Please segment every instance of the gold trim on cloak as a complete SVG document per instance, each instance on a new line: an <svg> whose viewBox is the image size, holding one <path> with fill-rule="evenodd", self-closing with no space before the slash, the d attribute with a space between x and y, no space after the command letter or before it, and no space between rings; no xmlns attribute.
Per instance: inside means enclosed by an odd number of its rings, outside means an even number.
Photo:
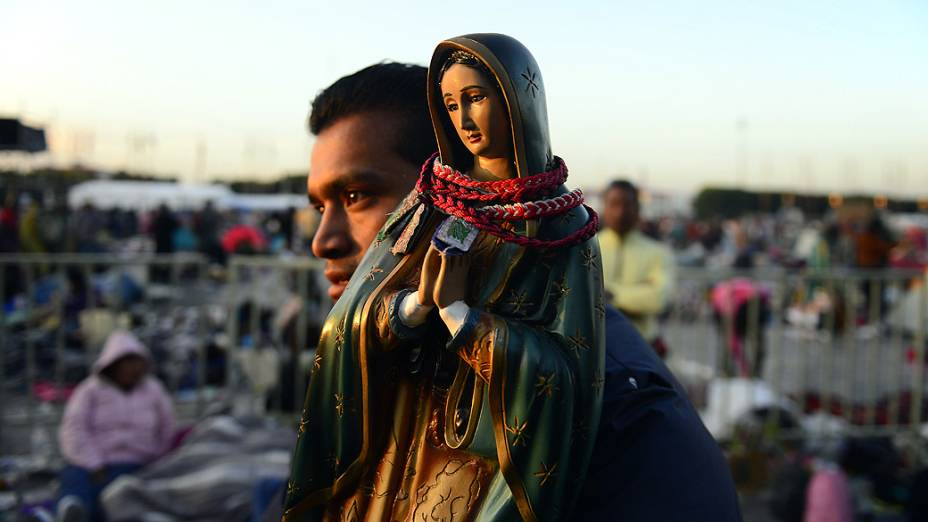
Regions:
<svg viewBox="0 0 928 522"><path fill-rule="evenodd" d="M496 378L491 380L490 384L489 403L492 416L497 452L500 468L512 494L520 514L525 522L535 522L537 518L527 494L519 472L513 464L508 441L506 426L507 417L505 403L506 380L505 376L507 371L506 360L506 354L508 342L508 330L504 324L498 324L497 335L501 338L494 342L495 346L493 366Z"/></svg>

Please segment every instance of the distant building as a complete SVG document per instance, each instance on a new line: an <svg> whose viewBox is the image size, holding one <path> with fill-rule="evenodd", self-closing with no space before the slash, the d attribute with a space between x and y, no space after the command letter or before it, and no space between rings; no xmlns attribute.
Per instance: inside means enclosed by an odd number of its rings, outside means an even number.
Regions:
<svg viewBox="0 0 928 522"><path fill-rule="evenodd" d="M44 129L25 125L19 119L9 118L0 118L0 151L32 153L42 152L47 150L47 144Z"/></svg>

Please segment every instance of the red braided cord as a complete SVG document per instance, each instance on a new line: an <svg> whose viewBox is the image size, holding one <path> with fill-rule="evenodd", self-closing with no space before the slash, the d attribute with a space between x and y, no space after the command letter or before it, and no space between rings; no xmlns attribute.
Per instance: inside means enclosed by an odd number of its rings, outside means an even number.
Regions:
<svg viewBox="0 0 928 522"><path fill-rule="evenodd" d="M509 221L516 221L563 214L582 204L584 200L581 189L576 189L569 193L552 198L506 205L495 205L476 208L478 212L485 215L491 219Z"/></svg>
<svg viewBox="0 0 928 522"><path fill-rule="evenodd" d="M553 240L546 240L528 237L512 232L492 223L471 221L466 213L458 213L455 208L441 209L447 213L463 219L476 227L500 238L505 241L532 248L556 248L564 246L573 246L589 239L597 233L599 220L597 213L591 208L584 205L590 215L587 224L565 237Z"/></svg>
<svg viewBox="0 0 928 522"><path fill-rule="evenodd" d="M520 221L563 214L583 204L582 191L578 190L552 198L522 202L529 194L550 193L567 179L567 168L563 161L555 156L557 166L552 170L525 178L518 178L488 182L474 180L437 161L438 153L434 153L423 165L417 185L420 199L435 206L447 214L459 217L477 228L492 234L506 241L533 248L555 248L563 246L572 246L591 238L598 231L598 216L594 210L584 204L590 216L586 224L563 238L548 240L527 237L513 232L501 226L498 221ZM475 206L487 202L500 202L496 205ZM428 175L431 163L432 176Z"/></svg>
<svg viewBox="0 0 928 522"><path fill-rule="evenodd" d="M556 165L552 170L523 178L516 178L487 182L475 180L437 161L433 164L434 185L446 188L464 199L484 201L521 202L527 195L550 192L565 182L567 178L567 167L561 158L555 157Z"/></svg>

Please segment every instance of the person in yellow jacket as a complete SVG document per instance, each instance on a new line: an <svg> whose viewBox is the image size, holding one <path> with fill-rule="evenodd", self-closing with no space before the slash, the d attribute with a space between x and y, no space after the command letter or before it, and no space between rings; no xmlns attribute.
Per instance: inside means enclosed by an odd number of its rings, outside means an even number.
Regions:
<svg viewBox="0 0 928 522"><path fill-rule="evenodd" d="M45 253L46 250L42 242L40 232L40 208L38 203L29 199L26 205L26 209L22 215L19 225L19 240L21 251L27 253Z"/></svg>
<svg viewBox="0 0 928 522"><path fill-rule="evenodd" d="M602 214L603 228L598 234L602 258L603 280L607 298L612 305L627 316L645 339L663 356L665 349L660 338L657 316L667 305L673 289L675 278L675 271L672 253L666 246L645 236L638 230L640 207L637 187L629 181L617 180L609 184L604 193L604 208Z"/></svg>

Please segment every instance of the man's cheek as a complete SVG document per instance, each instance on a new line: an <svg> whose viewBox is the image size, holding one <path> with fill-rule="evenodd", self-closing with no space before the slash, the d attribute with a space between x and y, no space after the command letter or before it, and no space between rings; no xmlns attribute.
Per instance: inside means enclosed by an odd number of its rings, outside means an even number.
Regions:
<svg viewBox="0 0 928 522"><path fill-rule="evenodd" d="M359 245L362 256L373 241L386 219L386 213L382 213L378 211L373 211L366 214L352 224L350 232L354 241Z"/></svg>

